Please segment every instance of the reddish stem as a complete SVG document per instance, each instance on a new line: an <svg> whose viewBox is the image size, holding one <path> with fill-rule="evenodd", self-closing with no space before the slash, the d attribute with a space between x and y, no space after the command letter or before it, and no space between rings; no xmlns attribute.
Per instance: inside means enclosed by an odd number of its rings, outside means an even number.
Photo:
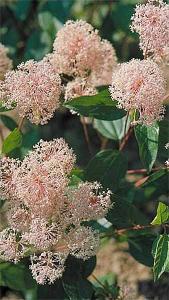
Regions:
<svg viewBox="0 0 169 300"><path fill-rule="evenodd" d="M122 151L125 146L126 145L128 140L132 133L133 129L133 127L130 127L128 131L124 137L120 145L119 150Z"/></svg>

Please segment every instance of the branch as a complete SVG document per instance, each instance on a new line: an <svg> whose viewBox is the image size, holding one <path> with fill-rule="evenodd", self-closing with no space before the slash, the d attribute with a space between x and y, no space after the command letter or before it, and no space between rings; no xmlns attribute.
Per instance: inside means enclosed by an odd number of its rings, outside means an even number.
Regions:
<svg viewBox="0 0 169 300"><path fill-rule="evenodd" d="M24 121L24 116L20 121L18 125L18 130L19 128L20 132L23 125Z"/></svg>
<svg viewBox="0 0 169 300"><path fill-rule="evenodd" d="M158 224L152 225L154 224L142 225L138 225L140 224L136 225L126 228L121 229L117 229L112 232L110 232L100 237L103 238L108 237L112 237L114 235L123 235L127 233L129 231L137 231L146 229L150 228L149 229L159 228L157 227L169 228L169 224Z"/></svg>
<svg viewBox="0 0 169 300"><path fill-rule="evenodd" d="M133 127L130 127L128 131L124 137L120 145L119 149L121 152L124 148L127 142L133 131Z"/></svg>
<svg viewBox="0 0 169 300"><path fill-rule="evenodd" d="M89 154L93 153L92 152L90 141L88 131L86 124L85 119L84 117L81 117L80 120L83 127L84 134L87 145L88 146Z"/></svg>
<svg viewBox="0 0 169 300"><path fill-rule="evenodd" d="M127 174L131 174L129 175L134 174L146 174L147 173L147 169L132 169L134 170L129 170L128 169ZM162 167L158 167L154 168L150 171L153 172L160 170L165 168Z"/></svg>

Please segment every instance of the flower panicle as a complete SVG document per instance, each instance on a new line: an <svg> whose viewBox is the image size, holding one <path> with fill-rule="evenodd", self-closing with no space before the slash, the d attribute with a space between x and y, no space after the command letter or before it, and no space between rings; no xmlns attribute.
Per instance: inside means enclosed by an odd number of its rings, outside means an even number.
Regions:
<svg viewBox="0 0 169 300"><path fill-rule="evenodd" d="M96 182L82 182L75 187L70 185L70 174L75 162L75 156L63 139L56 139L50 142L40 141L28 154L22 161L15 161L14 159L6 158L1 160L0 169L1 174L0 181L0 185L3 186L3 196L6 197L7 207L5 211L6 223L6 227L0 232L0 257L5 260L17 262L25 256L31 256L31 264L30 268L34 277L39 284L52 283L63 274L67 257L70 254L78 258L85 260L96 254L99 244L99 236L98 232L89 227L84 226L84 222L101 218L106 214L111 204L110 197L112 192L108 191L103 191L102 186Z"/></svg>

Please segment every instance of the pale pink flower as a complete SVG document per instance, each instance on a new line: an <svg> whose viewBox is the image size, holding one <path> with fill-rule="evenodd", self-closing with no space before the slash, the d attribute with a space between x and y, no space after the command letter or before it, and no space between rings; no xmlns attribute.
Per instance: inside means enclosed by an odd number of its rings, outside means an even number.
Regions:
<svg viewBox="0 0 169 300"><path fill-rule="evenodd" d="M165 3L161 0L157 1L149 0L146 4L136 5L135 13L132 18L132 24L131 29L139 34L140 38L140 47L143 51L144 56L149 54L156 57L163 56L166 47L169 47L169 5Z"/></svg>
<svg viewBox="0 0 169 300"><path fill-rule="evenodd" d="M82 221L84 221L101 218L106 215L107 212L111 205L111 198L110 200L111 192L108 190L107 192L103 191L101 192L102 185L96 182L90 183L92 182L83 182L85 183L80 183L78 187L74 189L70 188L67 190L68 196L71 200L69 207L69 209L72 214L74 218L73 222L75 223L79 223Z"/></svg>
<svg viewBox="0 0 169 300"><path fill-rule="evenodd" d="M98 250L99 246L99 236L98 232L93 230L89 227L80 226L75 229L75 231L73 228L67 236L68 240L67 239L68 245L68 249L69 247L70 254L78 258L85 260L89 259L90 257L95 255Z"/></svg>
<svg viewBox="0 0 169 300"><path fill-rule="evenodd" d="M72 76L79 76L84 77L89 74L89 73L100 65L102 59L101 54L101 49L100 44L101 40L98 34L98 31L94 29L91 25L86 22L82 20L72 21L69 20L58 32L56 38L54 42L54 52L52 58L51 56L52 64L57 68L55 69L61 73L66 74Z"/></svg>
<svg viewBox="0 0 169 300"><path fill-rule="evenodd" d="M67 101L72 99L75 98L82 96L89 96L97 94L97 90L96 89L87 79L78 77L74 80L69 82L68 83L65 88L65 100Z"/></svg>
<svg viewBox="0 0 169 300"><path fill-rule="evenodd" d="M66 258L60 253L44 252L37 256L35 255L31 256L31 263L30 270L31 268L33 278L38 282L36 283L43 284L47 283L51 284L57 279L61 277L64 271L64 263Z"/></svg>
<svg viewBox="0 0 169 300"><path fill-rule="evenodd" d="M54 223L50 224L45 220L41 218L34 218L31 223L30 226L29 231L24 233L22 236L22 242L25 241L34 246L38 249L42 249L43 250L48 249L58 242L59 238L61 238L59 230L60 228L55 224Z"/></svg>
<svg viewBox="0 0 169 300"><path fill-rule="evenodd" d="M8 71L12 69L12 60L7 56L8 52L8 48L7 48L2 44L0 42L0 80L4 80L5 75L7 72Z"/></svg>
<svg viewBox="0 0 169 300"><path fill-rule="evenodd" d="M15 187L13 183L13 176L18 168L19 168L20 163L19 160L12 159L12 158L5 157L0 159L0 198L4 200L8 199L9 200L15 199Z"/></svg>
<svg viewBox="0 0 169 300"><path fill-rule="evenodd" d="M13 103L16 103L18 111L20 116L28 118L32 123L39 124L46 124L53 115L55 110L59 107L60 103L59 99L61 92L61 80L58 74L54 70L52 66L46 58L38 62L31 60L28 61L19 65L17 71L11 71L6 74L4 82L0 85L0 92L1 96L4 101L5 106L10 108Z"/></svg>
<svg viewBox="0 0 169 300"><path fill-rule="evenodd" d="M5 216L6 216L7 222L11 228L15 229L16 230L24 232L24 231L28 230L31 220L31 215L29 210L21 203L20 204L17 202L21 202L16 198L15 199L15 203L13 200L10 204Z"/></svg>
<svg viewBox="0 0 169 300"><path fill-rule="evenodd" d="M33 147L33 151L30 151L24 160L27 164L27 159L29 162L30 158L32 161L39 162L40 164L44 163L52 168L52 167L60 169L63 174L65 174L69 175L73 168L76 160L76 157L72 150L68 145L63 138L57 138L59 139L54 139L51 141L44 141L42 140Z"/></svg>
<svg viewBox="0 0 169 300"><path fill-rule="evenodd" d="M118 107L126 110L127 111L134 110L138 110L139 114L139 121L148 124L152 124L154 121L162 119L164 114L163 99L165 95L166 89L166 83L164 78L162 72L156 63L149 59L144 60L134 59L126 63L121 63L113 73L112 78L112 84L110 88L111 98L118 101Z"/></svg>
<svg viewBox="0 0 169 300"><path fill-rule="evenodd" d="M34 215L39 216L50 216L55 213L64 202L64 192L69 180L67 176L70 172L73 166L75 159L75 157L72 151L66 144L63 139L58 139L50 142L40 141L28 155L24 159L20 167L16 173L13 180L16 188L16 193L18 197L31 211Z"/></svg>
<svg viewBox="0 0 169 300"><path fill-rule="evenodd" d="M75 155L62 138L48 142L40 141L28 155L20 162L6 158L1 161L0 169L3 175L0 179L0 183L3 188L4 197L7 194L7 212L4 210L7 223L6 226L10 225L11 229L4 229L0 235L0 257L5 260L17 261L22 257L31 255L31 265L32 275L39 284L52 283L63 275L65 260L69 254L81 259L85 260L96 254L99 244L99 234L90 227L84 227L84 222L103 217L111 206L110 195L110 191L102 192L102 186L98 183L93 183L85 182L78 185L76 189L70 185L70 173L75 162Z"/></svg>
<svg viewBox="0 0 169 300"><path fill-rule="evenodd" d="M9 261L18 262L21 258L23 256L22 245L20 244L18 236L19 234L17 231L9 228L7 228L0 232L0 257L2 260Z"/></svg>
<svg viewBox="0 0 169 300"><path fill-rule="evenodd" d="M90 79L91 83L95 86L105 86L111 84L112 74L112 73L114 69L117 65L117 57L115 51L115 50L110 42L106 40L102 40L101 43L100 47L101 49L101 58L100 67L99 65L95 71L94 69L92 73L91 71Z"/></svg>

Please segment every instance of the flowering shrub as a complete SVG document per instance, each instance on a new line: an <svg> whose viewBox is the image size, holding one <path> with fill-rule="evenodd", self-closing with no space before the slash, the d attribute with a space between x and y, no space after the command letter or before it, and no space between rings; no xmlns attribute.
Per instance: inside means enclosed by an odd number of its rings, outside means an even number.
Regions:
<svg viewBox="0 0 169 300"><path fill-rule="evenodd" d="M137 5L131 21L131 29L139 34L140 48L143 52L143 59L133 58L126 62L118 62L115 49L109 41L101 38L99 31L86 21L80 20L75 21L69 20L58 30L53 45L53 50L38 61L32 59L22 63L12 70L12 62L8 57L6 48L0 44L0 102L1 121L11 131L5 137L0 128L2 144L0 164L0 196L1 202L0 245L0 266L2 285L21 292L26 299L45 299L49 299L52 287L58 296L53 299L128 299L125 290L120 289L116 283L109 284L100 282L93 273L96 262L96 255L103 240L113 238L114 242L128 242L130 254L141 263L153 268L154 280L159 280L162 274L169 271L169 236L167 231L169 224L169 205L166 199L169 161L166 153L169 146L167 134L167 101L169 97L167 89L167 77L164 71L168 64L169 40L169 5L160 0L156 1L149 0L146 4ZM31 133L29 129L38 130L48 126L55 113L66 109L68 114L74 113L76 121L82 124L86 141L91 158L87 165L82 169L79 165L79 157L63 138L39 139L27 147ZM130 149L132 143L137 143L139 159L144 168L128 169L126 148ZM101 143L100 151L93 155L88 129L96 131ZM145 202L154 200L157 211L148 216ZM3 112L12 111L19 116L19 122L15 121ZM100 285L99 289L89 276L90 274ZM111 141L114 141L113 148L107 148ZM43 291L47 291L47 298L43 295ZM13 278L16 274L17 280L16 284ZM133 160L138 157L133 154Z"/></svg>

